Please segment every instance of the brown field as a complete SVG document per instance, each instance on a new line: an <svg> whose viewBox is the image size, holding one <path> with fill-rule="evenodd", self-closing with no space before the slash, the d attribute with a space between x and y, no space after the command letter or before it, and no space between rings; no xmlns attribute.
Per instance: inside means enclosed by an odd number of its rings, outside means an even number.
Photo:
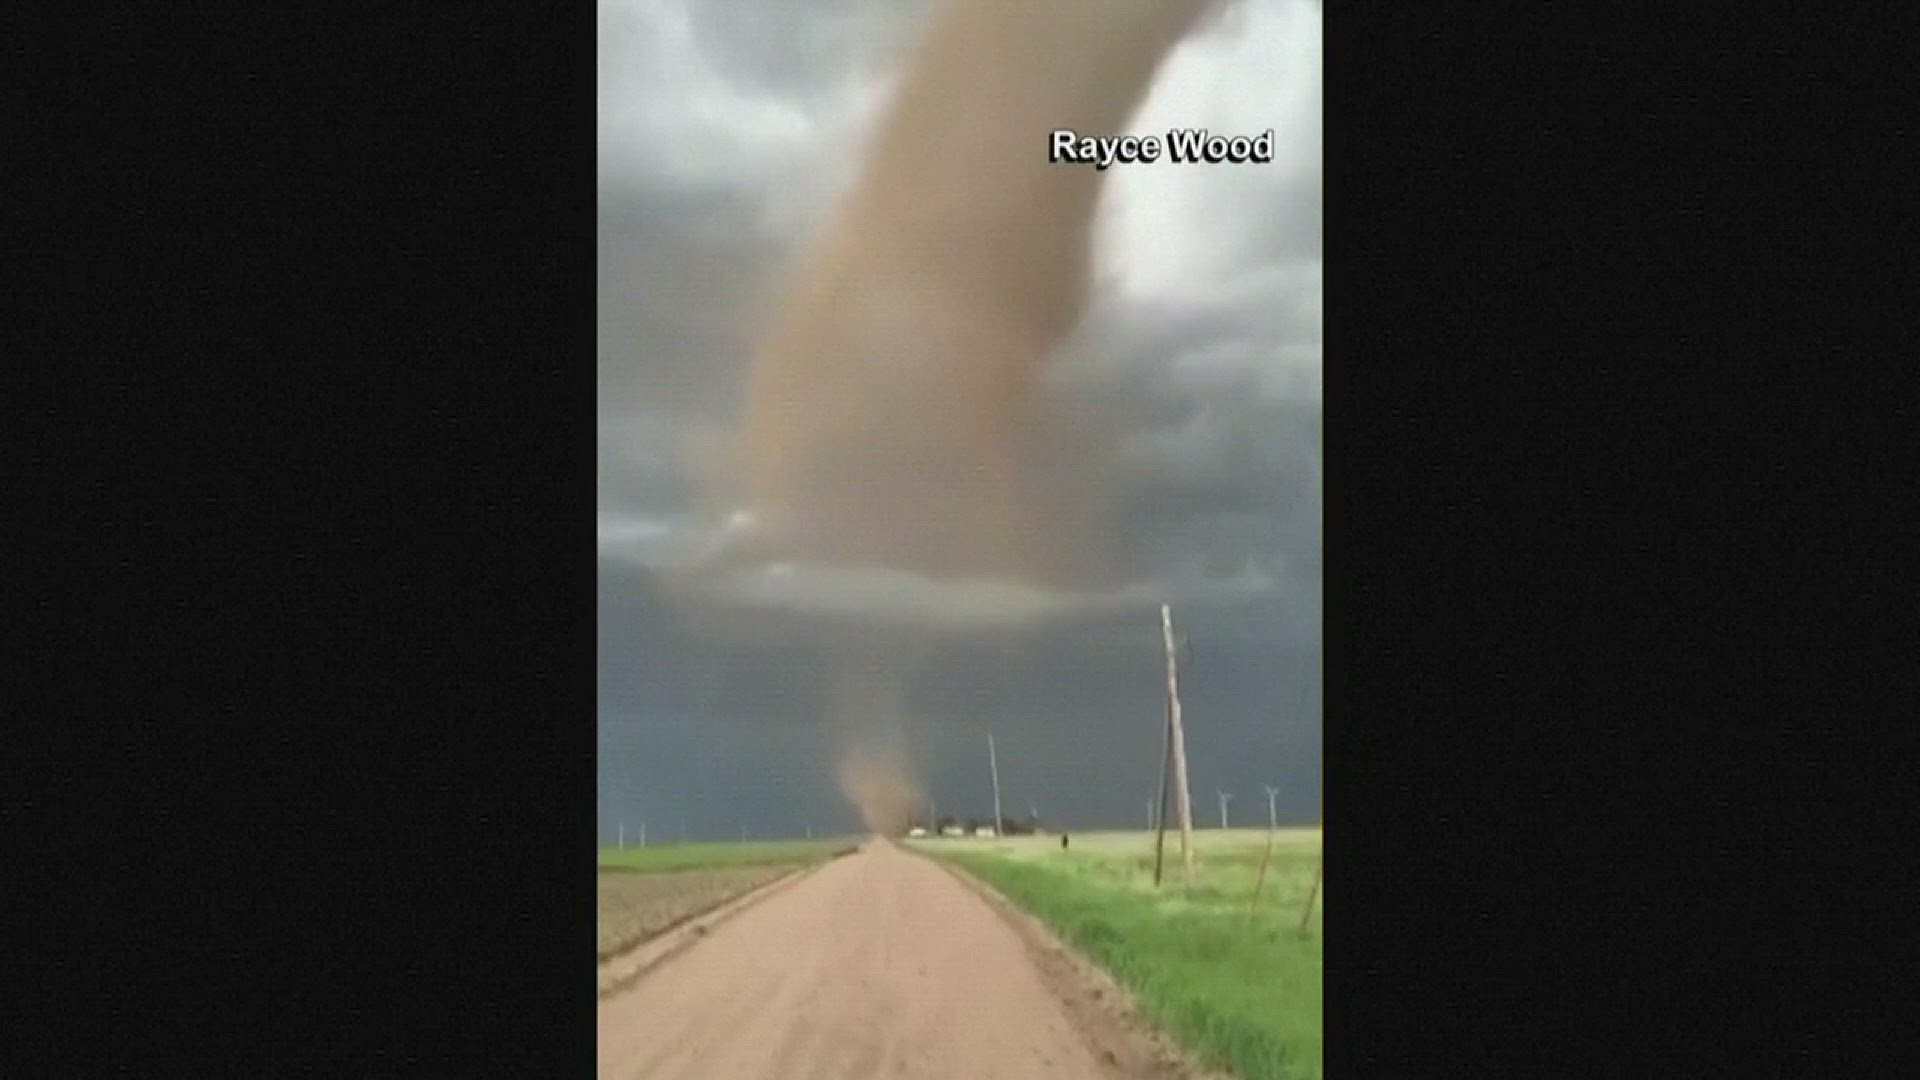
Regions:
<svg viewBox="0 0 1920 1080"><path fill-rule="evenodd" d="M598 957L603 960L625 951L685 919L695 916L725 901L794 870L792 865L778 865L636 873L601 872L598 876Z"/></svg>

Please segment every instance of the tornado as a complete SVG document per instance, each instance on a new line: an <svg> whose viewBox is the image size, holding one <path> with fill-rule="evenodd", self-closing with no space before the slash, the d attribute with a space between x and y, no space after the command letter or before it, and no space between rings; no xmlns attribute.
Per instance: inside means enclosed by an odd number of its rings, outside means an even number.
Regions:
<svg viewBox="0 0 1920 1080"><path fill-rule="evenodd" d="M836 657L829 707L838 748L835 778L841 793L871 833L897 836L905 833L924 799L912 757L908 687L914 665L911 657L899 654L861 657L845 651Z"/></svg>
<svg viewBox="0 0 1920 1080"><path fill-rule="evenodd" d="M1101 514L1096 486L1044 483L1030 464L1041 373L1079 322L1089 296L1095 216L1106 171L1049 161L1051 133L1060 128L1098 137L1123 134L1165 59L1207 12L1210 0L947 0L936 5L901 70L850 188L781 286L780 304L752 359L742 420L708 496L710 525L674 580L695 593L728 593L768 607L814 601L856 618L866 609L897 611L929 624L962 620L971 628L1031 620L1098 576L1090 554ZM898 831L920 796L899 727L908 671L862 675L893 684L846 703L837 719L841 789L874 831ZM1070 477L1091 477L1096 461L1057 470ZM858 650L845 650L835 662L848 668L865 663Z"/></svg>
<svg viewBox="0 0 1920 1080"><path fill-rule="evenodd" d="M905 63L850 189L785 282L778 312L753 358L743 420L710 498L716 524L692 562L697 577L757 570L879 570L929 581L988 578L1019 586L1068 588L1084 565L1088 530L1098 526L1094 492L1039 488L1022 455L1034 432L1033 396L1043 367L1075 326L1088 298L1094 217L1105 173L1088 166L1050 163L1048 149L1052 130L1118 135L1142 102L1162 62L1205 12L1207 0L952 0L937 6Z"/></svg>

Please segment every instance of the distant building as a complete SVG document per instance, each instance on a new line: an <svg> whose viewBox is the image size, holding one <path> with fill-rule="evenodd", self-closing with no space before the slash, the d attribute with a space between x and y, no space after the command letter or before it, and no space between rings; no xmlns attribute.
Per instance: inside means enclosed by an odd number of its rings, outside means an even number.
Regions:
<svg viewBox="0 0 1920 1080"><path fill-rule="evenodd" d="M975 836L981 838L991 838L996 835L995 830L990 826L978 826L974 832Z"/></svg>
<svg viewBox="0 0 1920 1080"><path fill-rule="evenodd" d="M924 827L918 826L914 826L909 831L908 836L916 838L924 837L928 835L927 831Z"/></svg>
<svg viewBox="0 0 1920 1080"><path fill-rule="evenodd" d="M942 836L959 838L966 835L965 831L961 826L955 825L948 825L941 830Z"/></svg>

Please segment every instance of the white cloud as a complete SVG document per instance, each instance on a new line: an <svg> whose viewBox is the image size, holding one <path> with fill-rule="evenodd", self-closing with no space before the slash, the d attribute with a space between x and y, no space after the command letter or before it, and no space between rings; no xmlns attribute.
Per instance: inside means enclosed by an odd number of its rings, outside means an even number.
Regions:
<svg viewBox="0 0 1920 1080"><path fill-rule="evenodd" d="M1160 135L1173 128L1204 128L1221 133L1255 135L1271 127L1275 131L1276 157L1271 165L1198 165L1161 162L1115 170L1110 182L1099 233L1103 273L1117 279L1124 291L1172 302L1206 304L1248 267L1242 239L1250 226L1280 207L1299 200L1318 174L1320 159L1320 6L1303 0L1245 3L1224 26L1198 34L1175 52L1131 126L1135 133Z"/></svg>
<svg viewBox="0 0 1920 1080"><path fill-rule="evenodd" d="M812 125L800 101L742 87L728 80L701 48L687 3L658 0L601 0L599 9L598 142L603 174L692 186L732 184L775 165L786 148L807 137Z"/></svg>
<svg viewBox="0 0 1920 1080"><path fill-rule="evenodd" d="M682 523L677 515L648 515L602 509L597 515L597 547L602 556L623 557L645 562L661 555Z"/></svg>
<svg viewBox="0 0 1920 1080"><path fill-rule="evenodd" d="M690 0L601 0L599 21L598 138L602 189L730 190L752 196L760 218L754 224L788 236L807 228L846 178L861 131L885 92L884 75L852 67L823 94L806 95L733 78L701 38Z"/></svg>

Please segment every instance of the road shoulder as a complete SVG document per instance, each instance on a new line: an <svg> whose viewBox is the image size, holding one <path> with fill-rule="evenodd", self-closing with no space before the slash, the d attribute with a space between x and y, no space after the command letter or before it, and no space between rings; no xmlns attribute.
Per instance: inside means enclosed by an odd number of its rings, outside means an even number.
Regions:
<svg viewBox="0 0 1920 1080"><path fill-rule="evenodd" d="M1131 994L1108 973L1064 943L1040 920L1021 908L990 885L948 861L901 844L900 849L940 867L991 907L1016 933L1043 980L1062 1003L1067 1014L1096 1053L1107 1065L1136 1080L1233 1080L1228 1074L1205 1068L1161 1031L1140 1011Z"/></svg>

